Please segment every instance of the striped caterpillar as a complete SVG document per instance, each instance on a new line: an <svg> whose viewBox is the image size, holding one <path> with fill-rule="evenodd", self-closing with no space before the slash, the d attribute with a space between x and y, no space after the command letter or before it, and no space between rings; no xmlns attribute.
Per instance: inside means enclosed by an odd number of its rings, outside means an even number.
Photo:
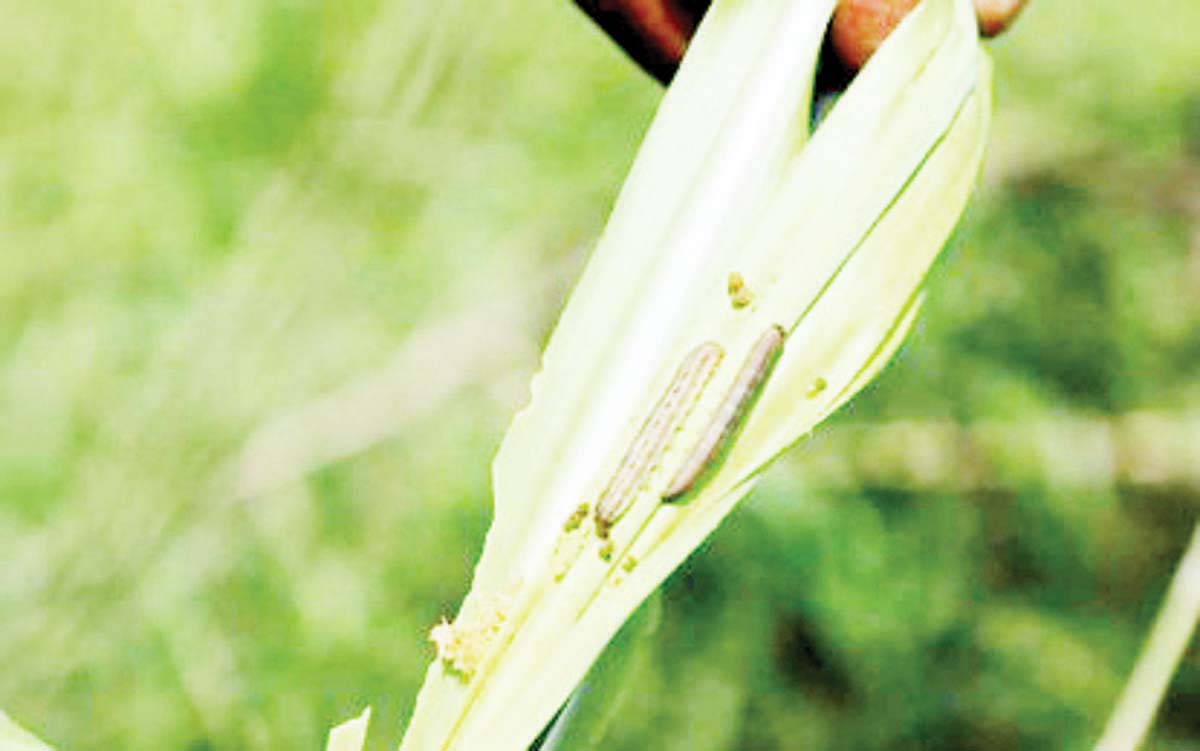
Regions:
<svg viewBox="0 0 1200 751"><path fill-rule="evenodd" d="M612 526L628 507L661 457L672 437L684 423L724 356L724 348L713 342L706 342L693 349L682 362L666 390L647 418L595 506L594 519L598 535L605 539Z"/></svg>
<svg viewBox="0 0 1200 751"><path fill-rule="evenodd" d="M747 414L763 387L783 349L786 333L782 327L776 324L763 333L755 343L729 391L698 441L662 494L663 502L674 502L692 490L698 480L714 465L739 429Z"/></svg>

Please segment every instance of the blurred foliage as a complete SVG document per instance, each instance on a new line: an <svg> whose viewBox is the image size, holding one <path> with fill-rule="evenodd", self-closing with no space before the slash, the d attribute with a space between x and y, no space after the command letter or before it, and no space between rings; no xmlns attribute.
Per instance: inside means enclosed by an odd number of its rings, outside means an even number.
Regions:
<svg viewBox="0 0 1200 751"><path fill-rule="evenodd" d="M373 704L370 749L393 747L431 654L426 630L461 599L490 517L488 464L587 246L598 232L660 93L564 0L506 0L500 3L273 0L173 3L4 2L0 39L0 678L0 706L54 746L78 750L319 748L329 727ZM1133 483L1087 494L1060 488L1026 471L989 490L810 486L802 447L779 464L748 503L666 587L653 669L643 670L608 738L609 749L956 749L1083 748L1099 734L1199 509L1196 484ZM996 42L998 109L985 183L932 281L926 314L898 362L815 439L845 423L919 417L1014 421L1147 410L1184 415L1200 404L1200 45L1200 5L1182 0L1073 4L1035 1L1010 38ZM294 479L252 496L237 493L230 463L256 428L389 363L416 333L494 299L511 302L504 315L481 316L477 340L436 339L392 387L427 407L388 414L386 435L337 460L296 464ZM1200 657L1193 649L1176 679L1150 748L1200 749ZM486 362L470 359L473 344L515 331L528 344ZM350 431L373 416L369 405L348 404L341 422Z"/></svg>

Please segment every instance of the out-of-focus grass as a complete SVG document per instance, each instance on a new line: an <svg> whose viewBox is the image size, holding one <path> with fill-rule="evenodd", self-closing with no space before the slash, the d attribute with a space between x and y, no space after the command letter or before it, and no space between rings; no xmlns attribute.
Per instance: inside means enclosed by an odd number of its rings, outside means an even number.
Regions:
<svg viewBox="0 0 1200 751"><path fill-rule="evenodd" d="M412 1L164 3L0 3L0 602L0 707L59 747L78 749L318 748L328 726L373 703L372 749L393 746L430 655L425 632L461 598L489 518L488 463L586 247L601 225L659 93L563 0L425 3ZM657 662L622 713L611 748L846 749L1083 747L1099 733L1197 513L1200 482L1130 475L1101 490L1059 486L1024 467L965 467L999 480L971 487L811 483L803 447L775 469L753 499L668 586ZM986 182L938 273L923 322L898 362L815 440L835 440L841 427L904 417L1023 423L1144 411L1183 416L1200 408L1200 49L1186 29L1200 28L1200 6L1178 0L1134 4L1103 0L1082 13L1070 3L1036 3L997 50L998 110ZM235 463L249 435L370 373L417 408L384 413L385 432L336 462L301 447L266 459L287 481L247 496ZM1192 650L1174 685L1152 743L1161 750L1200 744L1200 661ZM461 315L478 322L477 341L517 334L513 348L472 359L471 337L433 338L400 368L387 368L420 331ZM380 419L370 399L329 404L343 431ZM507 314L470 316L496 299ZM1148 435L1145 461L1164 459Z"/></svg>

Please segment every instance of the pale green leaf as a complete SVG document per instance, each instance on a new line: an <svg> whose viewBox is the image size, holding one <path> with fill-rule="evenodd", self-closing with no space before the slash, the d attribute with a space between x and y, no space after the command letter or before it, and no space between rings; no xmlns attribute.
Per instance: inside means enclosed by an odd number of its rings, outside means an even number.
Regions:
<svg viewBox="0 0 1200 751"><path fill-rule="evenodd" d="M4 712L0 710L0 751L52 751L51 747L47 745L30 733L19 726Z"/></svg>
<svg viewBox="0 0 1200 751"><path fill-rule="evenodd" d="M548 733L541 751L590 751L604 748L604 740L611 726L618 720L623 707L636 693L634 689L652 668L650 648L662 619L662 601L660 596L652 596L638 608L605 649L565 706Z"/></svg>
<svg viewBox="0 0 1200 751"><path fill-rule="evenodd" d="M369 706L358 716L342 723L331 730L328 737L326 751L362 751L367 734L371 711Z"/></svg>
<svg viewBox="0 0 1200 751"><path fill-rule="evenodd" d="M515 419L494 464L496 516L471 590L456 620L435 632L442 655L429 669L403 749L522 749L535 737L635 607L708 535L748 490L759 470L873 378L900 345L920 306L922 280L960 215L979 166L987 129L991 71L979 46L970 0L926 0L901 24L821 123L811 141L806 138L814 64L833 1L717 0L703 24L641 150L607 228L544 355L529 407ZM715 342L727 354L657 458L607 540L584 514L581 525L567 524L577 506L597 499L686 354L702 342ZM660 495L738 377L738 366L759 336L773 325L789 332L781 359L735 440L684 502L663 504ZM725 288L734 271L748 284L749 301L736 305Z"/></svg>
<svg viewBox="0 0 1200 751"><path fill-rule="evenodd" d="M739 0L716 3L709 11L645 141L603 236L543 357L543 371L533 380L531 405L515 418L494 464L495 516L471 591L459 615L489 608L545 560L557 527L578 501L592 493L653 397L647 381L659 388L689 343L677 326L703 292L698 284L713 280L714 258L732 253L782 175L792 155L805 141L815 61L833 0L797 4L788 0ZM473 698L463 682L436 661L430 668L406 742L413 748L436 747L432 738L440 737Z"/></svg>

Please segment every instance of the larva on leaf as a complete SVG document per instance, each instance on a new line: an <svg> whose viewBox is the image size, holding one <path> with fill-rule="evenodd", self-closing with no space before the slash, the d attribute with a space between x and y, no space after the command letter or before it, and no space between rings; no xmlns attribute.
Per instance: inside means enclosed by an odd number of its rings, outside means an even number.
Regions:
<svg viewBox="0 0 1200 751"><path fill-rule="evenodd" d="M692 490L696 483L722 454L741 425L782 352L786 334L785 329L774 323L754 344L731 388L697 443L662 494L663 502L674 502Z"/></svg>
<svg viewBox="0 0 1200 751"><path fill-rule="evenodd" d="M713 342L706 342L693 349L682 362L666 390L647 418L595 506L594 518L597 534L605 539L612 526L628 507L667 447L672 436L679 430L698 400L702 390L712 376L724 355L723 347Z"/></svg>

